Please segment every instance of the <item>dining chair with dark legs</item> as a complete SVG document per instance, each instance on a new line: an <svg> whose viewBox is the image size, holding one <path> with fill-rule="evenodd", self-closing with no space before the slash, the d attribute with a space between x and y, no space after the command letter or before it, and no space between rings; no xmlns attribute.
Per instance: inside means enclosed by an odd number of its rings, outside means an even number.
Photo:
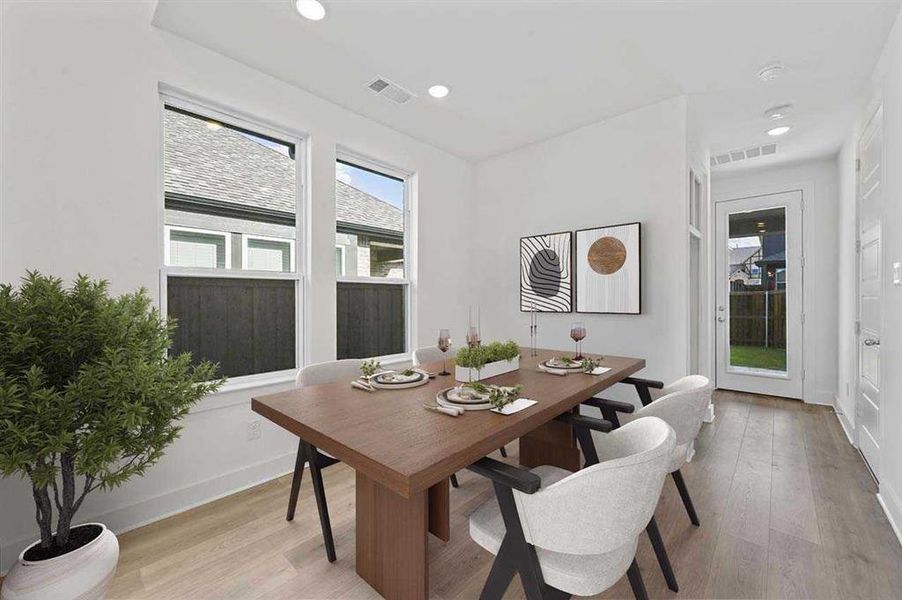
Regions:
<svg viewBox="0 0 902 600"><path fill-rule="evenodd" d="M676 443L667 468L675 483L691 522L696 526L701 526L680 469L689 459L689 451L700 430L710 400L713 387L706 377L699 375L691 375L680 379L667 386L660 382L637 378L626 378L623 383L635 385L643 406L637 410L635 406L629 403L593 398L583 403L601 409L604 419L612 424L614 431L622 425L618 413L631 415L632 419L654 416L662 419L674 429L676 436ZM669 588L678 592L678 585L656 524L652 518L647 531ZM595 446L591 451L603 460L611 453L618 452L613 439L602 433L592 435ZM659 390L657 399L652 398L651 388Z"/></svg>
<svg viewBox="0 0 902 600"><path fill-rule="evenodd" d="M515 575L519 574L527 599L560 599L598 594L609 588L626 573L637 600L644 600L648 597L635 556L640 533L649 521L657 504L675 441L673 429L660 419L652 417L635 421L607 435L617 442L621 454L611 460L595 464L574 473L552 466L542 466L529 470L488 458L481 459L467 468L492 481L496 495L473 512L470 518L470 534L475 542L496 556L480 597L487 600L502 597ZM603 431L611 426L591 417L577 417L583 428ZM605 507L599 511L584 510L593 505Z"/></svg>
<svg viewBox="0 0 902 600"><path fill-rule="evenodd" d="M452 355L450 350L446 353L441 352L437 347L423 347L414 350L412 357L414 366L419 367L424 364L429 363L436 363L447 360ZM455 474L450 475L450 483L455 488L459 488L459 483ZM500 455L505 458L508 456L505 446L499 448Z"/></svg>
<svg viewBox="0 0 902 600"><path fill-rule="evenodd" d="M337 458L319 450L311 444L300 438L298 447L292 481L286 520L291 522L294 518L305 465L309 464L315 500L317 505L327 558L331 562L336 561L336 555L322 476L322 469L340 462ZM296 386L301 387L330 383L345 380L351 381L360 375L360 367L363 361L358 359L346 359L310 365L300 370L296 379Z"/></svg>

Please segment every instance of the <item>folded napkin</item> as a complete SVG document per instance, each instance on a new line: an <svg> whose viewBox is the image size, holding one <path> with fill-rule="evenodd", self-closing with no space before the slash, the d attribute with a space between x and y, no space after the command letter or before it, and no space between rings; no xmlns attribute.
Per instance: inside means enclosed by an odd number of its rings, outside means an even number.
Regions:
<svg viewBox="0 0 902 600"><path fill-rule="evenodd" d="M539 363L538 368L542 371L551 374L561 376L566 376L568 373L568 371L563 369L558 369L547 367Z"/></svg>
<svg viewBox="0 0 902 600"><path fill-rule="evenodd" d="M496 408L491 409L491 412L506 415L510 415L525 409L537 403L537 401L524 398L519 398L500 409Z"/></svg>
<svg viewBox="0 0 902 600"><path fill-rule="evenodd" d="M592 375L601 375L611 370L611 369L606 367L602 367L598 366L600 367L595 367L591 372Z"/></svg>

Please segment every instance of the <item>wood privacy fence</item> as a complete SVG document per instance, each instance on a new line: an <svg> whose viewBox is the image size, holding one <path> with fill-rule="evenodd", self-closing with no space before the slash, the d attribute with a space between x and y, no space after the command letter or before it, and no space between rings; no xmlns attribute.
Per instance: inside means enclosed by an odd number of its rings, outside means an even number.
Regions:
<svg viewBox="0 0 902 600"><path fill-rule="evenodd" d="M786 291L752 291L740 292L732 291L730 295L730 345L738 345L786 348Z"/></svg>
<svg viewBox="0 0 902 600"><path fill-rule="evenodd" d="M374 283L356 283L338 282L337 287L337 358L361 358L390 355L406 352L406 286Z"/></svg>
<svg viewBox="0 0 902 600"><path fill-rule="evenodd" d="M193 361L209 360L220 364L220 374L232 377L295 368L296 327L295 282L289 280L201 277L181 277L169 276L168 280L167 313L178 321L170 353L191 352Z"/></svg>

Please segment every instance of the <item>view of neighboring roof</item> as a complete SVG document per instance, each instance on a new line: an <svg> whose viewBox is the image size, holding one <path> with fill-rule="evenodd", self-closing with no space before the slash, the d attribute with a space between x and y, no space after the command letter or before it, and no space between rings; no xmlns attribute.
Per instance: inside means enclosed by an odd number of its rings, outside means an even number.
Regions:
<svg viewBox="0 0 902 600"><path fill-rule="evenodd" d="M295 162L287 155L260 143L250 136L226 127L210 129L205 121L166 109L164 119L164 149L165 153L164 192L291 213L295 213ZM339 222L401 232L403 228L403 216L401 210L390 204L340 181L336 180L336 218Z"/></svg>
<svg viewBox="0 0 902 600"><path fill-rule="evenodd" d="M744 247L730 248L729 258L731 266L743 264L761 250L760 246L742 246Z"/></svg>

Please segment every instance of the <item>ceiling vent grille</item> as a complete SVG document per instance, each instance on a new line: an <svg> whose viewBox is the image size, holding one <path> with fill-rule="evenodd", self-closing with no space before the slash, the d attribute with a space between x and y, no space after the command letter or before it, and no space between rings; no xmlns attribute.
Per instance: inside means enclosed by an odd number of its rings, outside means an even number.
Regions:
<svg viewBox="0 0 902 600"><path fill-rule="evenodd" d="M413 93L394 83L380 76L366 85L372 92L397 104L404 105L416 97Z"/></svg>
<svg viewBox="0 0 902 600"><path fill-rule="evenodd" d="M736 150L716 155L711 157L710 162L711 167L757 158L764 156L772 155L776 153L776 143L771 143L761 146L752 147L742 150Z"/></svg>

